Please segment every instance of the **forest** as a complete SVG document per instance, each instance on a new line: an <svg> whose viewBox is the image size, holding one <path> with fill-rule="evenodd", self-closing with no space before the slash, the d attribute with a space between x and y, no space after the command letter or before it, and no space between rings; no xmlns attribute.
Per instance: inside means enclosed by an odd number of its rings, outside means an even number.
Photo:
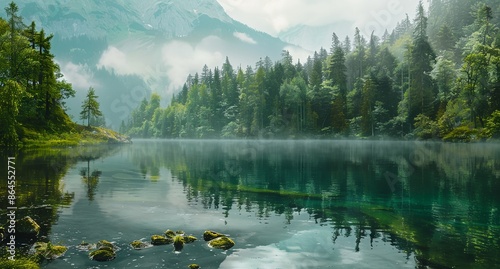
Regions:
<svg viewBox="0 0 500 269"><path fill-rule="evenodd" d="M331 48L314 52L305 62L295 61L289 51L283 51L281 60L274 62L268 57L259 59L254 66L233 67L228 59L219 67L211 68L205 65L200 74L189 75L182 89L173 96L169 106L165 108L160 106L160 95L153 93L149 100L145 99L131 114L127 121L122 121L119 131L133 137L182 138L289 138L388 137L406 139L441 139L447 141L467 141L497 138L500 134L500 9L495 0L476 1L468 0L432 0L427 11L420 1L414 20L406 16L392 32L387 31L380 37L374 33L365 38L357 27L353 37L340 38L333 32Z"/></svg>
<svg viewBox="0 0 500 269"><path fill-rule="evenodd" d="M0 135L0 146L9 147L18 145L21 140L27 137L42 134L58 134L70 130L74 124L65 111L65 99L74 96L75 92L72 88L71 84L64 80L59 67L54 60L54 56L51 52L51 40L54 35L45 33L44 29L38 30L34 22L26 26L18 13L18 6L12 1L5 9L7 16L5 20L0 17Z"/></svg>

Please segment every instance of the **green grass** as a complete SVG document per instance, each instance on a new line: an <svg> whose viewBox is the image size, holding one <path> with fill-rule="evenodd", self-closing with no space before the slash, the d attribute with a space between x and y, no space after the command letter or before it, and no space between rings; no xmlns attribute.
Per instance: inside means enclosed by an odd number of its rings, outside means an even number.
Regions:
<svg viewBox="0 0 500 269"><path fill-rule="evenodd" d="M38 263L33 260L26 258L17 258L14 260L10 260L6 258L1 260L0 261L0 268L17 269L39 269L40 267Z"/></svg>
<svg viewBox="0 0 500 269"><path fill-rule="evenodd" d="M104 144L119 140L123 137L115 131L99 127L88 127L80 125L76 125L68 132L57 133L37 132L31 129L23 128L21 137L22 147L25 148L38 148L61 147L87 146L92 145Z"/></svg>

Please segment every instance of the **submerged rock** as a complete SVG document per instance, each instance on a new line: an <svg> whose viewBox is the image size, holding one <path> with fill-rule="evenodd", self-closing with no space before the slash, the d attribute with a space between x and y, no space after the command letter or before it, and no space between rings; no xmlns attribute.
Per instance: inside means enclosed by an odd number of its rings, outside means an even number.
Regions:
<svg viewBox="0 0 500 269"><path fill-rule="evenodd" d="M191 264L187 266L189 267L187 268L194 269L198 269L201 267L197 264Z"/></svg>
<svg viewBox="0 0 500 269"><path fill-rule="evenodd" d="M35 255L45 258L43 259L51 260L56 259L64 255L66 252L68 248L64 246L56 245L54 245L49 242L50 243L42 242L36 242L33 246L34 251Z"/></svg>
<svg viewBox="0 0 500 269"><path fill-rule="evenodd" d="M219 237L221 237L225 235L212 231L208 230L204 232L203 237L205 241L209 241Z"/></svg>
<svg viewBox="0 0 500 269"><path fill-rule="evenodd" d="M173 238L167 237L160 235L152 235L151 238L151 244L154 245L162 245L169 244L173 242Z"/></svg>
<svg viewBox="0 0 500 269"><path fill-rule="evenodd" d="M218 237L208 242L209 246L213 247L214 248L226 250L232 248L235 244L233 240L228 237L224 236L220 237Z"/></svg>

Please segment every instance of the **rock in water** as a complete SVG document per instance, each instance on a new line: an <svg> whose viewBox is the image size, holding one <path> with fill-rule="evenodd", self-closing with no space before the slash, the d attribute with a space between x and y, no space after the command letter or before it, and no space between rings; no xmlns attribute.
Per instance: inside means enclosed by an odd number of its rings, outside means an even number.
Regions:
<svg viewBox="0 0 500 269"><path fill-rule="evenodd" d="M112 243L106 240L100 240L96 245L98 249L91 252L89 254L90 259L101 262L113 260L116 256L116 251L118 248Z"/></svg>
<svg viewBox="0 0 500 269"><path fill-rule="evenodd" d="M93 260L102 262L107 261L113 260L116 256L115 252L106 248L108 249L100 249L92 251L89 255L89 257Z"/></svg>
<svg viewBox="0 0 500 269"><path fill-rule="evenodd" d="M209 241L219 237L221 237L225 235L212 231L208 230L204 232L203 237L205 241Z"/></svg>
<svg viewBox="0 0 500 269"><path fill-rule="evenodd" d="M35 250L35 255L43 257L44 259L51 260L56 259L64 255L68 248L64 246L54 245L49 242L50 243L40 242L36 242L33 246L34 252Z"/></svg>
<svg viewBox="0 0 500 269"><path fill-rule="evenodd" d="M173 240L172 238L159 235L155 235L151 236L151 244L154 245L162 245L169 244L173 242Z"/></svg>
<svg viewBox="0 0 500 269"><path fill-rule="evenodd" d="M232 248L235 244L233 240L228 237L224 236L220 237L218 237L212 240L208 243L210 247L226 250Z"/></svg>

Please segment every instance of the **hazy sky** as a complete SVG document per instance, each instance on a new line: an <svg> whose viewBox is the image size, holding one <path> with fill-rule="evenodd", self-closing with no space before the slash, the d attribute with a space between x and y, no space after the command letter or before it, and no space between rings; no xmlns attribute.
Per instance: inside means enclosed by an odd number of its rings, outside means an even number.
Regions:
<svg viewBox="0 0 500 269"><path fill-rule="evenodd" d="M279 33L288 29L291 27L302 24L312 26L317 26L333 24L340 21L347 21L352 24L352 28L357 27L366 35L369 35L374 29L377 35L382 35L385 29L391 30L395 26L397 22L404 18L406 13L413 19L419 0L218 0L228 14L235 19L256 29L270 34L275 36ZM424 0L424 5L427 5L428 0Z"/></svg>

